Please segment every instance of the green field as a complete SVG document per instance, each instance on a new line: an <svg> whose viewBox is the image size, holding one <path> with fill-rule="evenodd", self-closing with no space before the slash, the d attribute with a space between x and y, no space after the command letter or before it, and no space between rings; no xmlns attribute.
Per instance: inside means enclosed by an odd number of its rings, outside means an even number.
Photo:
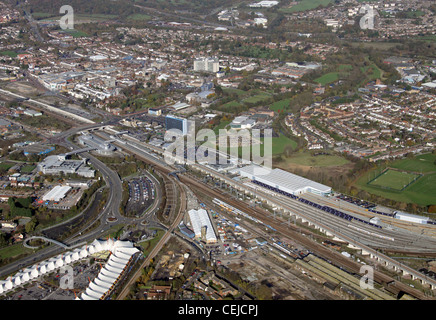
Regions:
<svg viewBox="0 0 436 320"><path fill-rule="evenodd" d="M274 103L269 106L269 109L275 112L279 113L279 111L282 112L287 109L288 109L291 101L291 99L283 99L285 100L281 100Z"/></svg>
<svg viewBox="0 0 436 320"><path fill-rule="evenodd" d="M1 163L0 164L0 169L4 170L8 170L15 165L13 164L15 163L9 163L3 162Z"/></svg>
<svg viewBox="0 0 436 320"><path fill-rule="evenodd" d="M332 0L302 0L297 4L293 6L290 8L281 9L280 11L287 13L299 12L302 11L311 10L316 8L321 5L324 6L328 5L330 3L334 1Z"/></svg>
<svg viewBox="0 0 436 320"><path fill-rule="evenodd" d="M72 30L67 30L63 31L69 34L75 38L87 37L90 36L86 33L85 32L74 29Z"/></svg>
<svg viewBox="0 0 436 320"><path fill-rule="evenodd" d="M127 20L138 21L147 21L152 19L152 17L146 14L133 14L131 15L130 15L126 18Z"/></svg>
<svg viewBox="0 0 436 320"><path fill-rule="evenodd" d="M5 56L9 56L9 57L13 58L17 57L18 54L16 52L9 50L5 51L1 51L0 54L1 55Z"/></svg>
<svg viewBox="0 0 436 320"><path fill-rule="evenodd" d="M280 137L273 137L271 145L272 145L272 156L283 154L285 148L289 146L294 150L297 146L297 142L283 135L278 136ZM248 152L252 155L252 146L250 145L235 147L231 147L228 143L228 153L231 153L238 149L238 156L242 158L243 152ZM218 126L213 129L217 135L218 140L218 134L217 129L223 129L229 122L222 121ZM264 138L260 138L260 155L263 156L264 154ZM212 144L206 142L203 147L212 147Z"/></svg>
<svg viewBox="0 0 436 320"><path fill-rule="evenodd" d="M409 158L393 161L388 167L400 170L405 173L393 170L387 170L388 174L380 176L376 181L370 182L376 175L381 173L383 168L372 170L361 176L354 184L354 186L369 193L399 202L410 203L415 203L424 206L436 204L436 155L432 154L424 154ZM423 175L401 191L401 186L420 174Z"/></svg>
<svg viewBox="0 0 436 320"><path fill-rule="evenodd" d="M232 122L230 121L221 121L219 125L218 125L213 129L216 135L220 134L219 133L220 128L221 129L225 129L226 126Z"/></svg>
<svg viewBox="0 0 436 320"><path fill-rule="evenodd" d="M29 173L33 171L36 167L35 165L26 165L22 167L20 171L22 172L20 173Z"/></svg>
<svg viewBox="0 0 436 320"><path fill-rule="evenodd" d="M414 182L414 180L418 179L420 175L413 173L388 169L388 170L368 183L371 186L373 186L400 191L406 187L410 184Z"/></svg>
<svg viewBox="0 0 436 320"><path fill-rule="evenodd" d="M294 150L297 146L297 142L281 134L279 137L276 137L272 139L272 156L282 154L287 146L292 146L290 147Z"/></svg>
<svg viewBox="0 0 436 320"><path fill-rule="evenodd" d="M368 74L369 80L371 80L380 79L382 76L382 71L374 64L371 65L363 68L361 68L362 73Z"/></svg>
<svg viewBox="0 0 436 320"><path fill-rule="evenodd" d="M301 152L294 154L288 158L286 158L286 162L294 164L306 166L321 167L325 167L342 166L350 162L346 159L337 155L323 154L314 156L309 152Z"/></svg>
<svg viewBox="0 0 436 320"><path fill-rule="evenodd" d="M269 94L259 94L247 98L242 101L244 103L259 103L266 100L271 97Z"/></svg>
<svg viewBox="0 0 436 320"><path fill-rule="evenodd" d="M411 171L415 172L424 173L436 171L436 167L435 163L436 159L436 154L423 154L415 157L411 159L404 159L395 161L390 165L391 167L407 171Z"/></svg>
<svg viewBox="0 0 436 320"><path fill-rule="evenodd" d="M337 72L332 72L330 73L324 74L324 75L314 80L316 82L324 86L325 85L336 81L339 80L339 73Z"/></svg>

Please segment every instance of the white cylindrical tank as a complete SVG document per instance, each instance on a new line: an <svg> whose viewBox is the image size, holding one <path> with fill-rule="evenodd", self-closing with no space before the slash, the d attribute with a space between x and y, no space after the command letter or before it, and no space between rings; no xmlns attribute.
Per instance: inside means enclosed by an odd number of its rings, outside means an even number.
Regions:
<svg viewBox="0 0 436 320"><path fill-rule="evenodd" d="M29 272L24 272L22 276L22 281L25 282L29 281L30 279L30 277Z"/></svg>
<svg viewBox="0 0 436 320"><path fill-rule="evenodd" d="M80 258L84 258L88 256L89 253L88 252L86 248L85 248L79 251L81 252L79 254Z"/></svg>
<svg viewBox="0 0 436 320"><path fill-rule="evenodd" d="M90 245L88 248L88 249L89 254L94 254L96 252L95 247L94 245Z"/></svg>
<svg viewBox="0 0 436 320"><path fill-rule="evenodd" d="M102 251L104 250L102 244L101 245L100 241L96 240L93 242L96 252Z"/></svg>

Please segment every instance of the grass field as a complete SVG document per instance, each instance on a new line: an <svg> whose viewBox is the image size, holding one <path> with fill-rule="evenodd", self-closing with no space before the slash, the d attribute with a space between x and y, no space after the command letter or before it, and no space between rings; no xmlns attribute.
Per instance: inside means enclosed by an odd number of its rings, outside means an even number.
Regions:
<svg viewBox="0 0 436 320"><path fill-rule="evenodd" d="M280 110L282 112L286 109L288 109L291 101L291 99L285 99L283 100L282 100L275 102L269 106L269 109L275 112L279 113Z"/></svg>
<svg viewBox="0 0 436 320"><path fill-rule="evenodd" d="M29 173L33 171L36 167L35 165L26 165L22 167L21 170L22 173Z"/></svg>
<svg viewBox="0 0 436 320"><path fill-rule="evenodd" d="M251 96L242 100L243 103L259 103L270 98L271 96L270 94L266 93L262 93L260 94L256 94L258 95Z"/></svg>
<svg viewBox="0 0 436 320"><path fill-rule="evenodd" d="M282 154L287 146L292 146L290 147L294 150L297 146L297 142L281 134L280 136L272 139L272 156Z"/></svg>
<svg viewBox="0 0 436 320"><path fill-rule="evenodd" d="M2 162L4 163L0 163L0 169L7 170L14 166L14 163L10 163Z"/></svg>
<svg viewBox="0 0 436 320"><path fill-rule="evenodd" d="M75 38L87 37L89 36L88 34L84 32L79 30L74 29L72 30L65 30L64 32L68 33L69 34Z"/></svg>
<svg viewBox="0 0 436 320"><path fill-rule="evenodd" d="M288 158L286 158L286 162L292 163L305 166L322 167L341 166L349 163L348 159L335 155L318 155L314 156L308 152L300 152L302 153L297 153Z"/></svg>
<svg viewBox="0 0 436 320"><path fill-rule="evenodd" d="M146 14L133 14L131 15L130 15L126 18L127 20L138 21L147 21L152 19L152 17Z"/></svg>
<svg viewBox="0 0 436 320"><path fill-rule="evenodd" d="M407 171L411 171L415 172L424 173L435 171L436 173L436 166L434 162L436 161L436 155L432 154L422 154L424 155L419 155L411 159L406 159L398 160L394 162L390 165L391 167Z"/></svg>
<svg viewBox="0 0 436 320"><path fill-rule="evenodd" d="M368 182L381 172L381 169L372 170L361 176L354 184L354 186L370 193L376 195L399 202L414 203L424 206L436 204L436 165L434 162L436 159L436 155L432 154L422 154L414 157L394 161L388 166L408 173L397 175L395 170L388 170L388 176L381 176L382 180L378 180L373 183L368 184ZM396 182L400 185L410 178L422 174L422 176L402 191L400 186L393 186ZM385 187L393 187L393 189L384 189L380 187L380 184Z"/></svg>
<svg viewBox="0 0 436 320"><path fill-rule="evenodd" d="M372 65L362 68L361 67L361 71L366 74L368 74L369 80L381 79L380 78L382 77L382 71L374 64L370 64Z"/></svg>
<svg viewBox="0 0 436 320"><path fill-rule="evenodd" d="M17 57L18 54L14 51L8 50L6 51L2 51L1 50L0 55L6 56L10 56L9 57L13 58Z"/></svg>
<svg viewBox="0 0 436 320"><path fill-rule="evenodd" d="M401 191L405 187L413 182L414 180L419 178L418 174L402 171L398 171L389 169L373 180L368 183L369 185L384 188Z"/></svg>
<svg viewBox="0 0 436 320"><path fill-rule="evenodd" d="M290 13L303 11L310 10L314 9L321 5L324 6L328 5L330 3L334 1L332 0L301 0L299 3L289 8L279 10L285 13Z"/></svg>
<svg viewBox="0 0 436 320"><path fill-rule="evenodd" d="M325 74L324 75L314 80L316 82L322 85L323 86L330 83L337 81L339 78L339 73L337 72L333 72Z"/></svg>
<svg viewBox="0 0 436 320"><path fill-rule="evenodd" d="M219 125L218 125L213 129L216 135L220 134L219 133L220 128L221 129L225 129L226 126L232 122L230 121L221 121Z"/></svg>

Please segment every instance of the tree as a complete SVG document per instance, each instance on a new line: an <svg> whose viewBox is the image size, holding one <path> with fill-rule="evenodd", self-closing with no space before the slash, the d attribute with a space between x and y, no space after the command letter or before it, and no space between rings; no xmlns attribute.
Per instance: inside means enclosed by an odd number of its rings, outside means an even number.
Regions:
<svg viewBox="0 0 436 320"><path fill-rule="evenodd" d="M26 222L25 229L26 233L32 233L34 231L37 224L36 220L37 219L33 218L27 223Z"/></svg>

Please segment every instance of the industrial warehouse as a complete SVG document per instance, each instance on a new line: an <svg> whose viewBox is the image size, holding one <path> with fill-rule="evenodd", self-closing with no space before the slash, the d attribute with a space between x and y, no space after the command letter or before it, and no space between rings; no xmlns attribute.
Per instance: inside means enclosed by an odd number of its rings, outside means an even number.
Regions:
<svg viewBox="0 0 436 320"><path fill-rule="evenodd" d="M69 186L55 186L55 187L45 194L42 199L45 201L53 201L57 202L63 199L64 199L67 194L72 188Z"/></svg>
<svg viewBox="0 0 436 320"><path fill-rule="evenodd" d="M193 209L188 212L190 219L193 230L194 228L195 237L199 238L203 240L207 243L216 243L217 239L210 220L207 211L203 209L195 210Z"/></svg>
<svg viewBox="0 0 436 320"><path fill-rule="evenodd" d="M91 169L92 168L86 166L87 162L87 159L79 160L73 160L67 159L67 155L55 155L46 157L42 162L37 165L37 170L42 172L44 174L60 174L61 172L65 174L77 174L84 177L91 178L95 176L95 170Z"/></svg>
<svg viewBox="0 0 436 320"><path fill-rule="evenodd" d="M113 153L116 149L111 143L103 140L98 137L91 134L84 134L78 137L78 139L81 144L89 148L94 149L99 153L99 154L109 156L107 155L112 155Z"/></svg>
<svg viewBox="0 0 436 320"><path fill-rule="evenodd" d="M268 169L268 168L256 165L250 165L243 167L231 170L231 172L250 179L254 181L262 183L266 185L294 195L297 195L309 192L320 195L326 196L332 193L331 187L324 185L300 176L288 172L277 168L272 170Z"/></svg>

